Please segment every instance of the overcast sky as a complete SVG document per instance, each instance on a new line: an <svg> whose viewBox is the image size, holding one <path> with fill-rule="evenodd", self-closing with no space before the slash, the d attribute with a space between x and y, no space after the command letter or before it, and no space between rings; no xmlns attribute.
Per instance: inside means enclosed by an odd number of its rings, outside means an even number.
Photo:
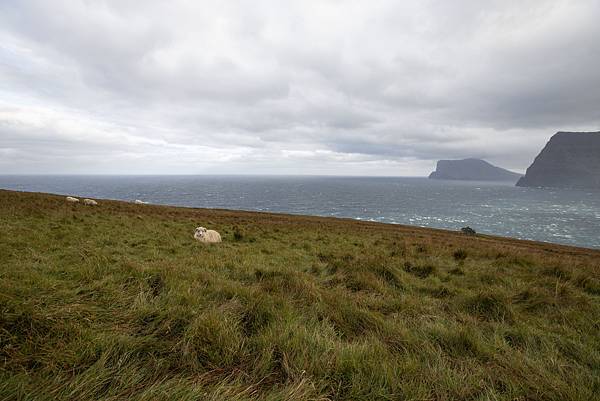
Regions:
<svg viewBox="0 0 600 401"><path fill-rule="evenodd" d="M480 157L506 168L523 172L551 135L559 130L600 130L600 0L546 1L541 0L387 1L297 1L71 0L1 0L0 5L0 173L216 174L225 173L394 175L426 175L433 169L438 158Z"/></svg>

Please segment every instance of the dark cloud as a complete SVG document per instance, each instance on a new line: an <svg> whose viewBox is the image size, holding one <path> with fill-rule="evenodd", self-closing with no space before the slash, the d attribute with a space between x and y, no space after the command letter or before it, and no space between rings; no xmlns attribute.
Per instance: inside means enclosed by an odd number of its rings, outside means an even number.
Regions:
<svg viewBox="0 0 600 401"><path fill-rule="evenodd" d="M482 157L509 168L524 170L547 139L557 130L596 130L600 124L600 75L596 71L600 61L600 26L595 19L600 13L600 3L594 0L566 1L380 1L367 4L361 1L243 2L232 1L174 2L117 0L81 1L5 0L0 5L0 172L212 173L217 172L368 174L427 174L439 158Z"/></svg>

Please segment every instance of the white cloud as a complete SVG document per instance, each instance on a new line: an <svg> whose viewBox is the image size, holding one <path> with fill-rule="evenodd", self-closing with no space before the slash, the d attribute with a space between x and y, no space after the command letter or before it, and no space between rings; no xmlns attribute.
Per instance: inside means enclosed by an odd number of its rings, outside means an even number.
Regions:
<svg viewBox="0 0 600 401"><path fill-rule="evenodd" d="M523 171L550 135L560 129L596 130L600 124L600 75L596 72L600 59L600 27L594 19L600 12L598 1L390 1L242 1L164 2L58 0L54 1L6 0L0 4L0 167L3 172L176 173L301 173L410 175L427 174L438 158L482 157L506 167Z"/></svg>

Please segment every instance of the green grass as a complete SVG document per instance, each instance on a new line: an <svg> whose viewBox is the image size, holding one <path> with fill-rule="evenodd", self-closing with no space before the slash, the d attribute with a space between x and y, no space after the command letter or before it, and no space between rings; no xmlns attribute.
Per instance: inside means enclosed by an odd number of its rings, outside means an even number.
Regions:
<svg viewBox="0 0 600 401"><path fill-rule="evenodd" d="M0 400L508 400L592 400L600 394L600 251L482 236L471 237L446 231L333 219L214 210L175 208L101 201L98 207L67 204L61 196L0 191ZM220 231L225 242L207 246L192 240L194 228L200 225Z"/></svg>

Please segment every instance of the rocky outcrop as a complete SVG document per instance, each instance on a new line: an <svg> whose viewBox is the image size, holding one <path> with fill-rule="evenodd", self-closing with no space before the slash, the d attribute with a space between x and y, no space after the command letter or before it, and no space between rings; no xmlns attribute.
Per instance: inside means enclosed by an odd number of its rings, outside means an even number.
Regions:
<svg viewBox="0 0 600 401"><path fill-rule="evenodd" d="M436 170L429 175L429 179L461 180L484 181L495 181L516 182L522 175L495 166L481 159L468 158L461 160L438 160Z"/></svg>
<svg viewBox="0 0 600 401"><path fill-rule="evenodd" d="M517 186L526 187L546 187L567 188L600 189L600 132L557 132L549 141L527 170L526 175L517 182Z"/></svg>
<svg viewBox="0 0 600 401"><path fill-rule="evenodd" d="M476 231L470 227L468 226L461 228L461 232L466 235L472 236L476 235Z"/></svg>

